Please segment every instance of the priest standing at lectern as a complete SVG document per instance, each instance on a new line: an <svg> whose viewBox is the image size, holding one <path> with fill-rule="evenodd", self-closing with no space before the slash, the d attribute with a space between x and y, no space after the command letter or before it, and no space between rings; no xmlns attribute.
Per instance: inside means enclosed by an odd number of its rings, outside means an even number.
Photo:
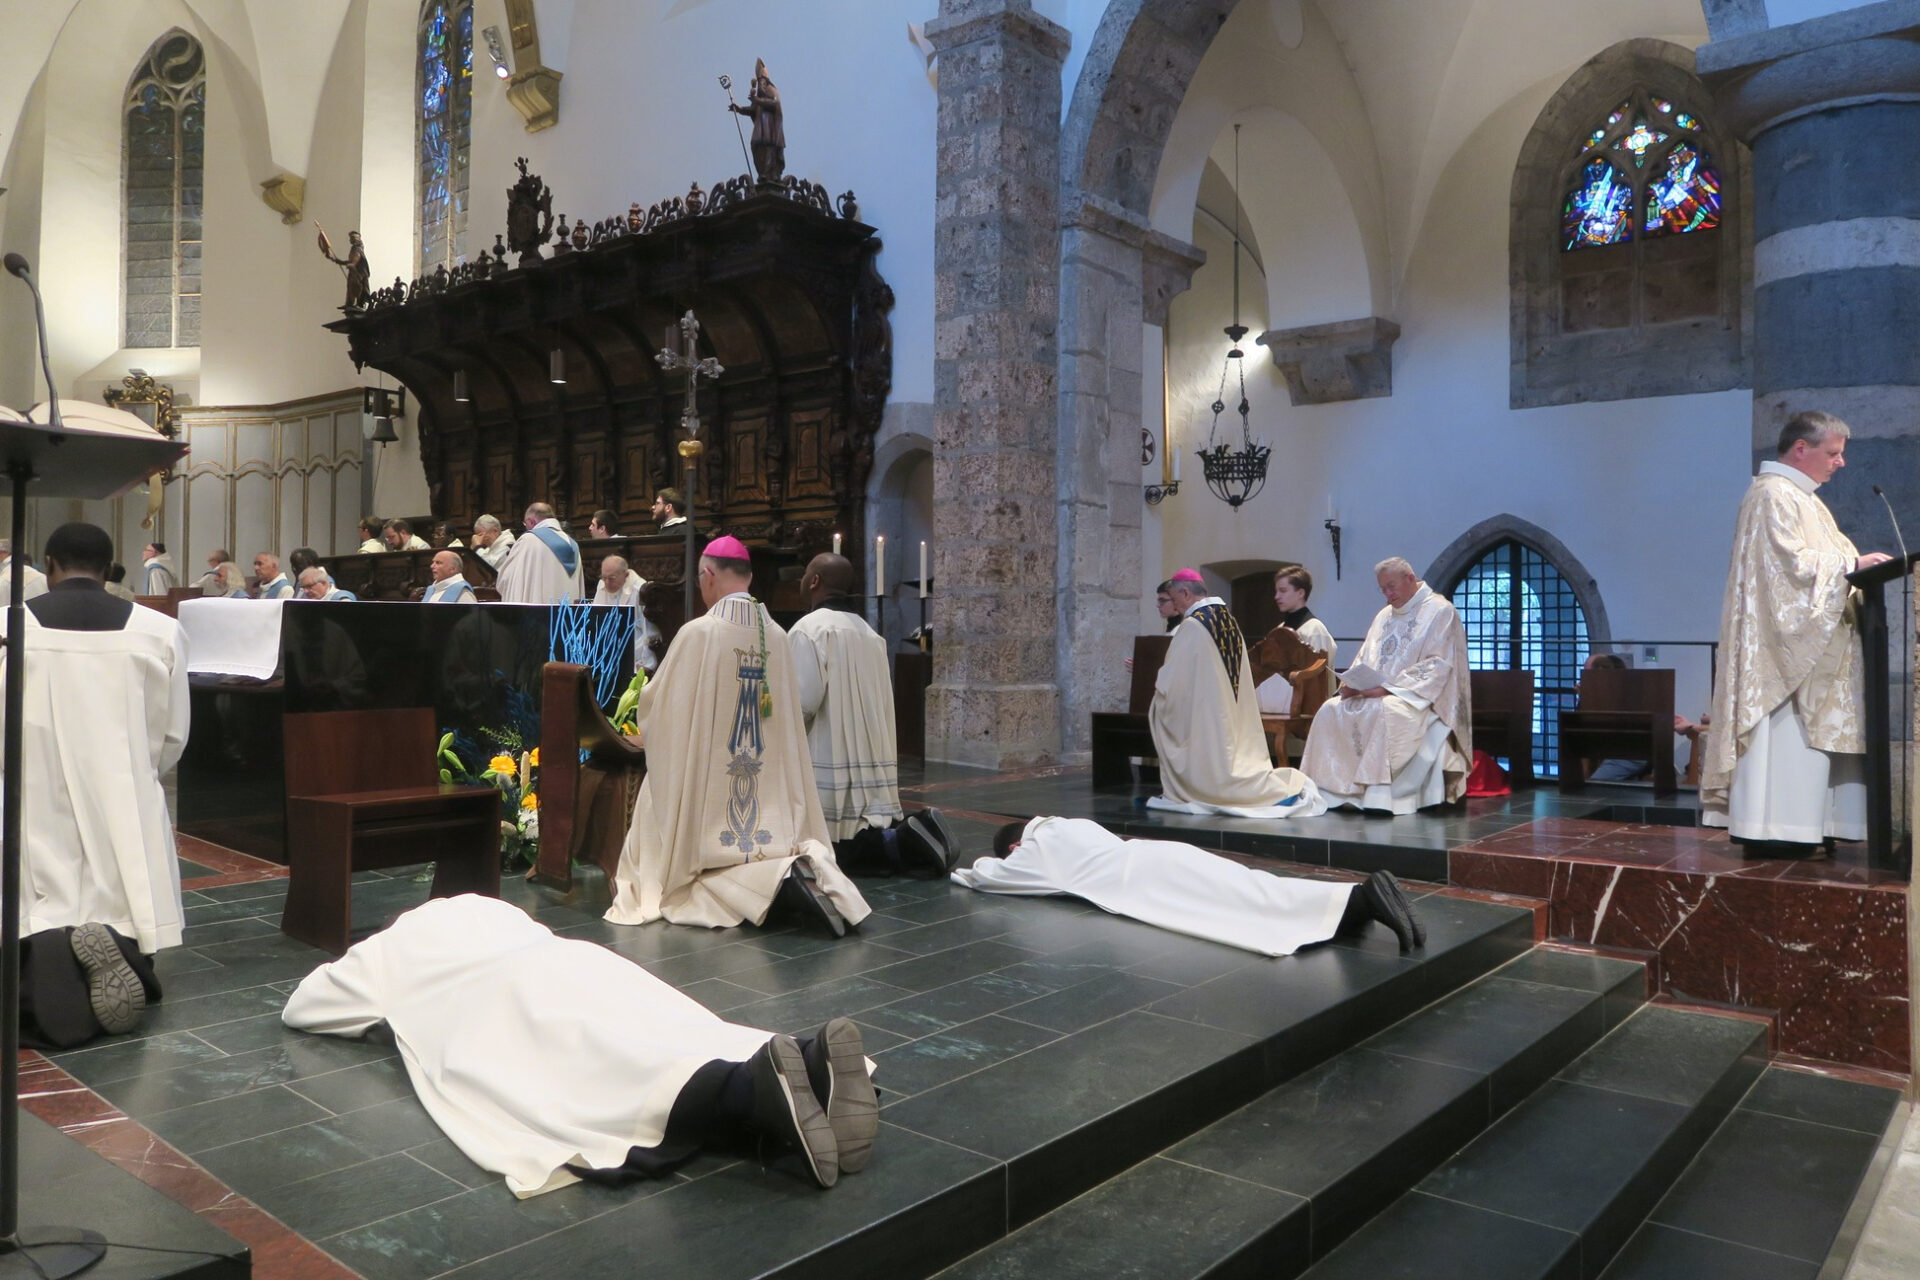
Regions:
<svg viewBox="0 0 1920 1280"><path fill-rule="evenodd" d="M1376 565L1376 581L1387 603L1376 616L1354 662L1342 680L1340 696L1327 701L1315 715L1300 766L1320 788L1328 803L1403 814L1463 797L1472 757L1468 654L1463 626L1451 603L1420 580L1406 560L1395 556Z"/></svg>
<svg viewBox="0 0 1920 1280"><path fill-rule="evenodd" d="M514 543L498 573L496 585L503 602L534 604L568 603L585 598L579 548L555 517L551 505L535 501L524 511L525 534Z"/></svg>
<svg viewBox="0 0 1920 1280"><path fill-rule="evenodd" d="M1312 782L1301 771L1274 767L1262 725L1244 635L1223 600L1209 593L1198 570L1183 568L1169 580L1169 595L1182 614L1157 677L1148 716L1164 793L1147 800L1150 807L1186 812L1266 817L1310 816L1325 809Z"/></svg>
<svg viewBox="0 0 1920 1280"><path fill-rule="evenodd" d="M814 777L788 636L748 592L752 571L747 549L737 539L723 536L708 544L698 563L698 584L708 612L684 625L640 694L635 718L649 757L615 878L614 901L605 918L615 924L642 924L663 918L673 923L717 927L764 922L778 898L790 912L839 936L872 910L836 862Z"/></svg>
<svg viewBox="0 0 1920 1280"><path fill-rule="evenodd" d="M1778 460L1762 462L1740 506L1720 630L1720 664L1700 785L1704 825L1728 827L1735 842L1817 845L1828 839L1860 840L1866 835L1861 641L1855 615L1855 593L1844 575L1890 560L1884 553L1859 554L1814 491L1843 466L1849 427L1831 414L1804 411L1789 420L1778 439Z"/></svg>

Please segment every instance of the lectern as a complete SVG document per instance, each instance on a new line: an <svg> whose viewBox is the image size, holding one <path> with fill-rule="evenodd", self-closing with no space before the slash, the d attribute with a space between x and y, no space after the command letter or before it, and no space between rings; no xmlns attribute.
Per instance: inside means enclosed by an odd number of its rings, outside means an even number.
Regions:
<svg viewBox="0 0 1920 1280"><path fill-rule="evenodd" d="M1863 647L1864 732L1866 753L1867 835L1869 861L1872 867L1906 876L1911 862L1911 834L1897 842L1894 837L1892 797L1889 640L1885 594L1886 584L1906 579L1920 557L1920 553L1897 557L1882 564L1848 575L1848 581L1862 593L1858 617Z"/></svg>

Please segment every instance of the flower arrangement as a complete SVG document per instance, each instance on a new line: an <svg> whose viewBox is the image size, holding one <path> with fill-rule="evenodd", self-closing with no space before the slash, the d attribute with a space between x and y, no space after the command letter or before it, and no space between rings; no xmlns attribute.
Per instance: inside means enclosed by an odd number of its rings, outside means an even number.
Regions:
<svg viewBox="0 0 1920 1280"><path fill-rule="evenodd" d="M441 737L438 749L441 782L497 787L502 798L501 845L504 866L533 862L539 841L538 746L526 750L520 736L510 731L485 734L493 740L485 748L450 731ZM462 756L485 758L485 767L476 772Z"/></svg>
<svg viewBox="0 0 1920 1280"><path fill-rule="evenodd" d="M636 669L633 679L618 701L611 722L617 732L630 735L637 733L637 705L640 694L648 681L648 673L643 669Z"/></svg>

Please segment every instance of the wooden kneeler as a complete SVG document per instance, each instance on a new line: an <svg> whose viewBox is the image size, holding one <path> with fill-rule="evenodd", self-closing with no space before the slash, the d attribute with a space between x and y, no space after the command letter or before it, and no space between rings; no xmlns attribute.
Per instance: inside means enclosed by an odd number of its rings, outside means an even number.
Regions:
<svg viewBox="0 0 1920 1280"><path fill-rule="evenodd" d="M541 837L537 859L528 878L561 891L572 889L575 860L599 865L611 889L641 783L646 773L646 753L634 740L617 733L594 698L592 674L585 666L550 661L544 667L541 736Z"/></svg>
<svg viewBox="0 0 1920 1280"><path fill-rule="evenodd" d="M492 786L456 786L438 782L437 736L432 708L298 713L284 716L289 882L281 929L287 935L338 956L351 944L351 884L353 873L432 861L436 865L430 898L470 892L499 896L501 798Z"/></svg>

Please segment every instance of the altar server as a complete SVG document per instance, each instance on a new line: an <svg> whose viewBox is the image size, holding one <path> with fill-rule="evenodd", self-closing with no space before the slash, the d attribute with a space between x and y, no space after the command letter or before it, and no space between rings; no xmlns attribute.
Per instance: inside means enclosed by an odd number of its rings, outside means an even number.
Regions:
<svg viewBox="0 0 1920 1280"><path fill-rule="evenodd" d="M1188 567L1173 574L1168 591L1182 614L1157 677L1148 716L1165 795L1150 798L1149 806L1189 812L1268 817L1308 816L1324 809L1313 783L1301 771L1274 767L1261 723L1244 637L1225 602L1209 593L1199 572Z"/></svg>
<svg viewBox="0 0 1920 1280"><path fill-rule="evenodd" d="M632 611L634 630L633 650L636 669L651 672L657 667L659 655L654 643L661 637L657 626L646 616L641 594L647 580L631 569L625 558L615 555L603 557L600 566L600 573L592 604L627 608ZM611 518L610 513L600 512L596 516L606 515Z"/></svg>
<svg viewBox="0 0 1920 1280"><path fill-rule="evenodd" d="M1700 785L1704 825L1728 827L1734 840L1813 846L1831 838L1858 840L1865 837L1862 657L1853 590L1844 575L1887 561L1885 553L1858 554L1815 491L1843 466L1849 426L1829 413L1803 412L1788 420L1778 440L1778 460L1762 462L1740 506L1720 628L1720 664Z"/></svg>
<svg viewBox="0 0 1920 1280"><path fill-rule="evenodd" d="M442 550L432 557L429 568L432 581L423 595L422 603L475 603L476 597L463 575L461 557L451 550Z"/></svg>
<svg viewBox="0 0 1920 1280"><path fill-rule="evenodd" d="M567 1186L586 1174L664 1177L710 1140L737 1131L797 1151L810 1178L822 1188L865 1166L877 1131L877 1108L857 1026L838 1017L804 1040L727 1022L622 956L591 942L559 938L515 906L475 894L430 900L308 975L292 993L281 1016L287 1027L355 1037L385 1021L422 1105L454 1144L475 1164L505 1176L510 1191L523 1198Z"/></svg>
<svg viewBox="0 0 1920 1280"><path fill-rule="evenodd" d="M835 860L810 764L788 636L749 593L751 566L745 546L730 536L709 543L698 564L698 582L708 612L684 625L640 697L635 717L649 757L619 864L609 922L635 925L663 918L676 923L720 927L763 922L779 895L798 913L839 936L871 910Z"/></svg>
<svg viewBox="0 0 1920 1280"><path fill-rule="evenodd" d="M1343 681L1340 697L1327 700L1314 717L1301 765L1330 803L1404 814L1462 797L1472 760L1468 654L1463 627L1452 604L1419 579L1408 562L1395 556L1376 565L1376 581L1387 603L1376 616L1350 670L1378 672L1379 683L1361 689Z"/></svg>
<svg viewBox="0 0 1920 1280"><path fill-rule="evenodd" d="M579 546L564 530L548 503L530 504L524 515L525 534L515 542L499 571L497 585L502 601L512 603L549 604L565 603L585 599Z"/></svg>
<svg viewBox="0 0 1920 1280"><path fill-rule="evenodd" d="M1025 824L1009 824L996 835L997 855L951 873L955 883L986 892L1026 896L1063 895L1081 898L1108 912L1172 931L1271 956L1289 956L1300 948L1358 931L1372 920L1392 929L1404 953L1424 944L1426 931L1395 877L1377 870L1363 883L1349 883L1276 875L1176 841L1122 839L1090 820L1038 816Z"/></svg>
<svg viewBox="0 0 1920 1280"><path fill-rule="evenodd" d="M107 594L103 580L113 556L111 538L97 526L75 522L56 528L46 545L50 590L28 606L23 748L23 933L91 923L109 925L148 953L180 943L183 920L178 864L162 779L182 755L190 722L185 637L175 620Z"/></svg>
<svg viewBox="0 0 1920 1280"><path fill-rule="evenodd" d="M936 879L949 873L960 852L956 841L935 809L906 816L900 803L893 689L885 641L862 617L856 572L847 558L827 552L814 557L803 572L802 588L811 608L794 626L790 639L813 771L825 817L840 865L857 874L902 874Z"/></svg>

